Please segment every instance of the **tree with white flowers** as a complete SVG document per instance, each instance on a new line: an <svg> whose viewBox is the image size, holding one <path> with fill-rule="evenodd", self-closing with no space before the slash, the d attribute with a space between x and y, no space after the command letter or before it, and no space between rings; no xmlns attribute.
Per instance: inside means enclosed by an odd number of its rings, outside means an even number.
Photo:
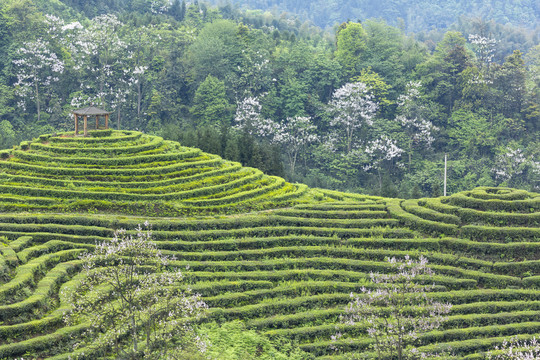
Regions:
<svg viewBox="0 0 540 360"><path fill-rule="evenodd" d="M535 178L540 178L540 161L538 161L538 150L534 151L533 153L525 151L516 142L511 142L507 145L499 148L499 152L495 159L494 166L491 170L496 180L502 182L502 184L507 185L515 180L519 180L528 176Z"/></svg>
<svg viewBox="0 0 540 360"><path fill-rule="evenodd" d="M521 340L517 337L508 340L504 340L501 346L496 346L494 351L487 352L487 360L535 360L540 359L540 341L535 337L529 340Z"/></svg>
<svg viewBox="0 0 540 360"><path fill-rule="evenodd" d="M234 118L234 128L255 136L262 138L271 138L278 132L279 124L269 119L264 118L261 114L262 107L258 97L248 96L238 103L236 112Z"/></svg>
<svg viewBox="0 0 540 360"><path fill-rule="evenodd" d="M185 289L182 272L172 264L175 259L165 256L152 241L152 235L146 222L146 230L139 225L134 236L124 230L117 231L112 239L97 244L93 253L86 253L81 257L83 264L83 276L76 287L63 293L71 307L64 315L65 322L70 326L83 322L89 326L85 332L87 342L76 344L76 348L91 348L103 357L112 352L117 357L128 359L173 359L178 357L181 352L192 347L203 351L206 345L195 333L191 320L200 317L207 306L197 294L192 294L189 288Z"/></svg>
<svg viewBox="0 0 540 360"><path fill-rule="evenodd" d="M497 42L494 38L488 37L478 34L470 34L468 38L469 42L473 45L477 58L481 65L489 66L492 62L494 55Z"/></svg>
<svg viewBox="0 0 540 360"><path fill-rule="evenodd" d="M127 101L129 95L140 82L146 68L133 62L134 54L129 48L128 44L121 36L124 25L115 15L106 14L95 17L88 26L77 32L76 36L69 46L74 62L74 69L79 72L80 82L80 91L75 94L72 100L72 107L80 106L80 101L87 103L92 103L103 106L108 106L117 111L117 119L118 127L120 126L121 108Z"/></svg>
<svg viewBox="0 0 540 360"><path fill-rule="evenodd" d="M305 149L307 145L317 142L319 138L315 131L317 130L310 117L296 116L297 117L288 118L284 124L276 124L277 131L273 136L273 141L281 145L284 149L287 155L291 173L294 175L298 154Z"/></svg>
<svg viewBox="0 0 540 360"><path fill-rule="evenodd" d="M345 143L345 151L347 155L354 149L355 141L358 137L358 133L360 129L373 125L373 121L379 105L374 101L373 97L367 85L358 81L357 83L348 83L336 90L330 103L330 109L333 114L330 124L334 129L333 135L329 138L339 140L344 139Z"/></svg>
<svg viewBox="0 0 540 360"><path fill-rule="evenodd" d="M379 183L379 188L382 192L382 176L381 171L385 162L389 162L396 158L401 156L404 151L398 147L395 140L385 135L383 135L373 141L369 142L365 149L358 155L366 160L366 164L363 166L363 170L366 171L374 170L377 172Z"/></svg>
<svg viewBox="0 0 540 360"><path fill-rule="evenodd" d="M421 85L420 81L412 81L407 84L406 93L399 96L397 101L399 114L396 119L404 129L408 139L408 146L409 170L412 163L412 156L413 148L420 146L430 148L435 139L433 133L439 129L426 119L427 110L420 96Z"/></svg>
<svg viewBox="0 0 540 360"><path fill-rule="evenodd" d="M26 99L34 100L37 113L37 121L40 121L43 98L51 92L51 85L59 80L59 75L63 73L64 69L64 63L53 50L49 41L40 38L34 41L26 42L16 51L17 57L13 62L15 66L17 80L14 84L16 93L21 99L19 105L24 109L26 104Z"/></svg>
<svg viewBox="0 0 540 360"><path fill-rule="evenodd" d="M445 315L450 312L452 304L435 301L429 294L435 285L429 282L434 273L428 266L428 260L422 256L417 260L413 260L407 255L404 259L386 258L390 269L387 273L370 273L370 278L374 286L369 289L362 287L360 296L351 294L352 300L345 309L345 313L341 318L342 322L349 325L366 324L368 336L373 340L372 347L377 355L377 359L416 359L422 356L417 349L412 346L414 341L422 334L440 327L445 320ZM332 338L338 340L343 335L339 333Z"/></svg>
<svg viewBox="0 0 540 360"><path fill-rule="evenodd" d="M313 123L310 117L301 116L289 117L283 123L279 123L272 120L264 118L261 114L262 107L257 97L247 97L238 104L235 116L235 128L256 136L267 140L272 143L278 144L282 146L287 156L291 173L294 175L297 161L299 153L309 145L320 140L316 132L317 127Z"/></svg>

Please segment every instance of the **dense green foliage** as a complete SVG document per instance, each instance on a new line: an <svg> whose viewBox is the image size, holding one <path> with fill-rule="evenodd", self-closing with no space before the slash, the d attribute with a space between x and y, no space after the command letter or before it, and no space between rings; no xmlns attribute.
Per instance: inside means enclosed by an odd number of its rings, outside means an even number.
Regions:
<svg viewBox="0 0 540 360"><path fill-rule="evenodd" d="M31 136L73 129L70 110L95 103L113 111L111 122L116 128L144 131L203 150L277 176L315 186L390 196L413 197L442 195L442 154L449 153L449 193L454 193L478 186L504 185L538 191L538 148L540 85L539 81L540 53L538 37L488 20L460 21L455 31L409 34L380 20L365 20L371 13L361 17L362 23L344 23L334 30L324 31L307 23L269 12L240 10L232 5L210 6L202 2L175 1L171 7L159 1L97 1L9 0L0 4L0 147L8 148ZM330 106L337 89L350 82L364 82L378 107L372 124L356 135L345 153L339 147L333 152L327 148L337 130L334 122L340 111ZM292 142L238 129L236 109L250 96L261 104L260 117L288 129L295 118L308 117L319 140L298 145L293 154L287 152ZM515 18L532 24L538 9L525 1L509 10L505 24ZM419 119L433 126L429 143L420 141L419 134L402 119ZM388 23L395 25L405 5L381 2L371 10L387 9ZM389 160L384 151L366 152L372 144L380 144L382 139L402 150ZM416 2L406 12L424 20L423 13L434 8L425 2ZM452 17L447 8L466 4L443 3L439 10ZM413 87L418 84L418 93L405 103L403 99ZM295 2L298 11L318 3ZM484 3L467 4L483 12ZM332 11L318 8L325 16ZM347 11L347 6L329 5Z"/></svg>

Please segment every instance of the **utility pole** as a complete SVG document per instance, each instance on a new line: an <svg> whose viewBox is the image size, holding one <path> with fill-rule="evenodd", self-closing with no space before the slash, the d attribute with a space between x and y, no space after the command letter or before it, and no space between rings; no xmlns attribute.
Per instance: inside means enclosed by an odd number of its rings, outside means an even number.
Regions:
<svg viewBox="0 0 540 360"><path fill-rule="evenodd" d="M446 198L447 194L447 154L445 153L444 171L444 195Z"/></svg>

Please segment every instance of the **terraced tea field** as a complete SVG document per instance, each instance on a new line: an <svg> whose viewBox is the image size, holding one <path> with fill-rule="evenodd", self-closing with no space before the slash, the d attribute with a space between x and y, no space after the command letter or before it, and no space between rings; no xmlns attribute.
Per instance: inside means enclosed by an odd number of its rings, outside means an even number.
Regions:
<svg viewBox="0 0 540 360"><path fill-rule="evenodd" d="M167 215L171 216L229 212L233 210L237 212L287 205L304 195L307 190L307 186L287 184L282 178L265 175L257 169L243 167L238 163L225 161L218 156L207 154L198 149L187 148L155 136L149 136L136 132L115 132L112 136L88 138L43 135L36 141L21 144L20 149L0 152L0 159L5 158L0 164L0 210L7 211L36 210L57 212L84 211L88 210L148 215Z"/></svg>
<svg viewBox="0 0 540 360"><path fill-rule="evenodd" d="M130 229L149 219L157 245L166 254L177 256L173 264L191 269L186 274L193 289L200 293L211 308L204 321L228 322L237 319L271 337L283 336L297 341L300 347L320 359L343 359L346 352L370 352L365 326L339 325L339 318L352 293L359 293L362 286L370 287L369 271L389 271L385 257L426 256L436 274L433 297L455 305L443 327L420 337L418 346L427 352L450 346L456 358L483 359L483 352L515 335L524 340L540 334L540 194L504 188L480 188L445 198L410 200L390 199L304 188L218 158L159 138L132 132L115 132L109 137L81 139L45 136L3 156L0 162L0 235L2 239L0 265L0 358L96 358L91 349L70 350L88 325L64 326L61 317L67 305L62 290L74 287L81 278L79 254L93 249L95 243L111 238L115 229ZM330 339L337 327L346 336L333 344ZM340 351L330 349L334 344Z"/></svg>

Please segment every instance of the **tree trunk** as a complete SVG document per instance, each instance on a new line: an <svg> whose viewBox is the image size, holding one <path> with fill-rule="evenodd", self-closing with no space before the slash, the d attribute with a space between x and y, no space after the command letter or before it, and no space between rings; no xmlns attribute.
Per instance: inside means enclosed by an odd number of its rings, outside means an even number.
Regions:
<svg viewBox="0 0 540 360"><path fill-rule="evenodd" d="M289 154L290 161L291 175L294 176L295 172L295 166L297 158L298 151L294 151Z"/></svg>
<svg viewBox="0 0 540 360"><path fill-rule="evenodd" d="M35 84L36 90L36 100L37 112L38 120L37 118L38 124L40 121L40 105L39 94L39 90L38 81L36 81L36 86Z"/></svg>
<svg viewBox="0 0 540 360"><path fill-rule="evenodd" d="M408 153L409 163L409 173L411 169L412 159L412 153L411 155L412 149L412 139L410 139L409 142L409 149Z"/></svg>
<svg viewBox="0 0 540 360"><path fill-rule="evenodd" d="M382 178L381 173L378 167L377 170L379 181L380 194L382 197Z"/></svg>
<svg viewBox="0 0 540 360"><path fill-rule="evenodd" d="M131 315L132 330L133 344L133 350L136 355L138 351L137 336L137 331L136 327L135 316L133 315Z"/></svg>
<svg viewBox="0 0 540 360"><path fill-rule="evenodd" d="M347 154L349 154L351 150L352 144L352 130L353 129L349 128L347 130Z"/></svg>
<svg viewBox="0 0 540 360"><path fill-rule="evenodd" d="M142 93L141 91L141 80L139 76L137 87L138 94L137 103L137 114L139 117L141 110Z"/></svg>

